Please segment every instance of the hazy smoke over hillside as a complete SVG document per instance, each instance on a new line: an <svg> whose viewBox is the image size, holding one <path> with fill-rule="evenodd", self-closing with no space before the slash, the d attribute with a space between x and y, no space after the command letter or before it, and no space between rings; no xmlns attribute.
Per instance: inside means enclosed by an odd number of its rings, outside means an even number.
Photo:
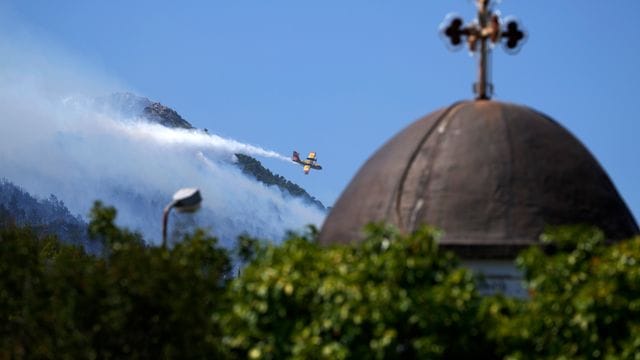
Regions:
<svg viewBox="0 0 640 360"><path fill-rule="evenodd" d="M156 241L160 238L160 219L162 209L177 188L195 186L201 189L204 198L203 209L194 217L175 215L173 228L190 223L210 228L211 232L228 241L241 232L277 240L288 230L297 230L310 223L320 225L324 216L319 210L284 195L277 188L269 188L245 176L231 163L235 152L289 161L277 153L195 130L171 129L125 114L96 109L91 99L115 91L117 86L104 86L108 81L78 70L78 66L64 56L39 53L32 48L21 49L0 39L0 117L0 176L21 186L34 195L45 197L52 193L62 200L72 212L86 215L94 200L100 199L119 208L119 223L142 231L148 239Z"/></svg>

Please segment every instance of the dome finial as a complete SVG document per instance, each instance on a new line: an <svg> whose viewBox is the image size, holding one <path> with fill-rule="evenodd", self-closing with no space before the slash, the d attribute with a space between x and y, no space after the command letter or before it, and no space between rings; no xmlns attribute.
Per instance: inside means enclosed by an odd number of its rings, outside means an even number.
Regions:
<svg viewBox="0 0 640 360"><path fill-rule="evenodd" d="M491 51L486 41L488 40L493 44L497 44L500 40L504 40L503 44L507 52L516 53L526 35L517 21L508 19L502 27L503 20L498 15L493 13L489 6L490 0L476 0L478 10L477 19L463 27L463 20L459 17L452 17L442 29L443 33L453 47L457 47L462 44L462 38L466 36L466 42L470 51L479 54L478 80L473 87L475 95L478 100L490 99L493 91L493 86L488 80L488 58Z"/></svg>

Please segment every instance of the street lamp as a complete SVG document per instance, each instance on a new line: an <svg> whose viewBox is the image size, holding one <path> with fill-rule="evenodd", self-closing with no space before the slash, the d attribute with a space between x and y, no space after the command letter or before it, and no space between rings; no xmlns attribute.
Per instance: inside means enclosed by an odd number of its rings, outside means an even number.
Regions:
<svg viewBox="0 0 640 360"><path fill-rule="evenodd" d="M173 196L173 200L164 208L163 213L162 236L162 247L166 249L167 225L169 212L173 208L180 212L188 212L186 213L194 212L199 209L202 199L200 192L197 188L184 188L177 191Z"/></svg>

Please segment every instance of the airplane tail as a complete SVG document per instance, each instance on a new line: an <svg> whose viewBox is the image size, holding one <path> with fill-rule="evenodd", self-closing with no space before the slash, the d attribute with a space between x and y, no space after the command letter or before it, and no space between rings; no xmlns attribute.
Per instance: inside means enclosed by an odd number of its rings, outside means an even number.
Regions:
<svg viewBox="0 0 640 360"><path fill-rule="evenodd" d="M293 151L292 160L295 162L300 162L299 153L297 151Z"/></svg>

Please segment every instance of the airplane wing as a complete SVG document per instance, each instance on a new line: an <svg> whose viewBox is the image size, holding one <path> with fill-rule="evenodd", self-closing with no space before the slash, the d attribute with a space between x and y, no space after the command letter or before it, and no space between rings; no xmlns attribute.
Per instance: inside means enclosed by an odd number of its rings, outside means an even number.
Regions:
<svg viewBox="0 0 640 360"><path fill-rule="evenodd" d="M303 169L305 174L308 174L311 168L311 166L309 165L304 165Z"/></svg>
<svg viewBox="0 0 640 360"><path fill-rule="evenodd" d="M315 162L316 158L316 152L310 152L307 158L307 159L312 160L314 160Z"/></svg>

